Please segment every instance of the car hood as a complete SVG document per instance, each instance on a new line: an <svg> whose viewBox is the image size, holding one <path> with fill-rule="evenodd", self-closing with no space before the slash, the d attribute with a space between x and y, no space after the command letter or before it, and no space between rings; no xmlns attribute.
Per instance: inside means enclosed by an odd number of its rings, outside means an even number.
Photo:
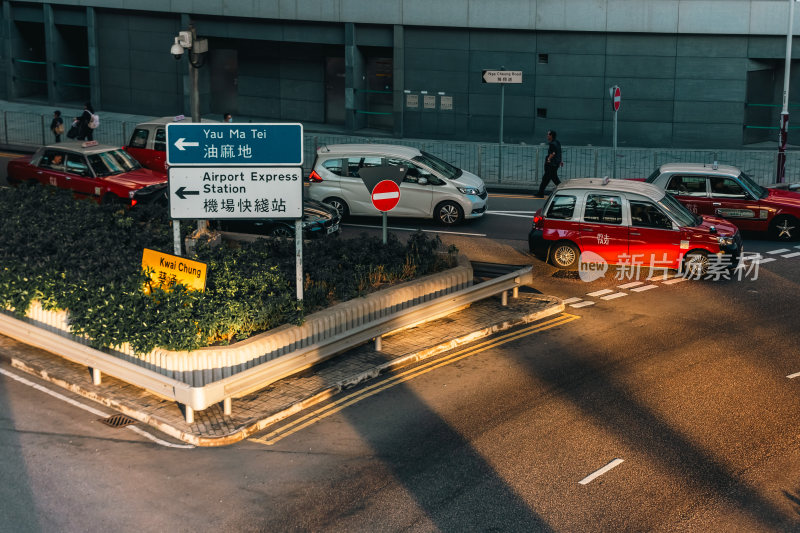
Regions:
<svg viewBox="0 0 800 533"><path fill-rule="evenodd" d="M335 208L321 202L309 199L305 199L303 203L303 220L306 222L332 219L337 220L339 215Z"/></svg>
<svg viewBox="0 0 800 533"><path fill-rule="evenodd" d="M775 207L791 207L796 209L800 209L800 192L790 191L792 190L772 189L768 189L768 196L759 201L763 204L768 204Z"/></svg>
<svg viewBox="0 0 800 533"><path fill-rule="evenodd" d="M718 235L735 235L738 230L736 226L729 222L721 218L706 215L702 215L703 221L698 227L703 228L706 230L710 230L711 226L714 226Z"/></svg>
<svg viewBox="0 0 800 533"><path fill-rule="evenodd" d="M481 189L485 188L484 183L482 179L476 175L467 171L462 171L462 175L460 175L456 180L452 180L455 184Z"/></svg>
<svg viewBox="0 0 800 533"><path fill-rule="evenodd" d="M110 183L115 183L128 188L135 189L156 184L167 183L167 179L165 175L151 170L142 168L121 174L109 176L101 178Z"/></svg>

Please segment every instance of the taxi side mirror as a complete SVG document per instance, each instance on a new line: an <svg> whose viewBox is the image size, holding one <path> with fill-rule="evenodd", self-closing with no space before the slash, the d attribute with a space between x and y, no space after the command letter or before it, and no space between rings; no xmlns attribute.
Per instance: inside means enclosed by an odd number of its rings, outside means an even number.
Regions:
<svg viewBox="0 0 800 533"><path fill-rule="evenodd" d="M418 184L421 185L427 185L428 183L428 182L427 178L423 177L419 177L418 180Z"/></svg>

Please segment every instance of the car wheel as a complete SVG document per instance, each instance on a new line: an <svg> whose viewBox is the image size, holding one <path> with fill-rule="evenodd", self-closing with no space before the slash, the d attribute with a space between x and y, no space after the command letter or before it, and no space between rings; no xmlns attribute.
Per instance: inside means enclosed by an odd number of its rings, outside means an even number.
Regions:
<svg viewBox="0 0 800 533"><path fill-rule="evenodd" d="M700 250L695 250L686 254L683 261L684 272L687 277L698 279L705 275L708 271L710 263L707 252Z"/></svg>
<svg viewBox="0 0 800 533"><path fill-rule="evenodd" d="M289 239L294 238L295 234L294 230L284 225L280 224L271 229L270 235L274 237L283 238Z"/></svg>
<svg viewBox="0 0 800 533"><path fill-rule="evenodd" d="M437 221L444 225L449 226L457 224L462 221L464 217L462 208L456 202L446 201L448 202L443 202L437 206L434 215Z"/></svg>
<svg viewBox="0 0 800 533"><path fill-rule="evenodd" d="M569 242L559 242L552 247L550 255L550 262L555 267L567 270L573 270L577 268L580 256L580 252L576 245Z"/></svg>
<svg viewBox="0 0 800 533"><path fill-rule="evenodd" d="M775 218L770 227L770 235L775 239L781 241L790 241L796 239L800 232L798 229L798 220L790 216L783 215Z"/></svg>
<svg viewBox="0 0 800 533"><path fill-rule="evenodd" d="M345 201L339 198L335 197L329 197L322 202L328 204L336 209L342 219L349 215L349 209Z"/></svg>

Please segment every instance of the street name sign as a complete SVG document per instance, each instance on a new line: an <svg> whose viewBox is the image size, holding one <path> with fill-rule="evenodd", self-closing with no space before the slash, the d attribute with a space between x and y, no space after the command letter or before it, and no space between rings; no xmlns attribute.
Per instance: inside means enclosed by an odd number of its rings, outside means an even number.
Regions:
<svg viewBox="0 0 800 533"><path fill-rule="evenodd" d="M169 167L169 193L170 215L172 219L302 219L303 210L302 168L273 167L232 167Z"/></svg>
<svg viewBox="0 0 800 533"><path fill-rule="evenodd" d="M303 162L303 124L294 123L169 123L166 128L167 150L167 164L171 166L259 166L263 167L284 166L300 167Z"/></svg>
<svg viewBox="0 0 800 533"><path fill-rule="evenodd" d="M400 197L400 188L396 182L389 180L382 180L372 189L371 198L374 207L380 211L384 212L391 211L399 203Z"/></svg>
<svg viewBox="0 0 800 533"><path fill-rule="evenodd" d="M522 83L522 71L485 70L482 70L482 83L513 83L518 84Z"/></svg>
<svg viewBox="0 0 800 533"><path fill-rule="evenodd" d="M142 269L150 271L150 284L169 290L176 284L181 283L191 290L204 291L205 289L208 268L206 263L191 260L175 255L164 253L144 247L142 259Z"/></svg>

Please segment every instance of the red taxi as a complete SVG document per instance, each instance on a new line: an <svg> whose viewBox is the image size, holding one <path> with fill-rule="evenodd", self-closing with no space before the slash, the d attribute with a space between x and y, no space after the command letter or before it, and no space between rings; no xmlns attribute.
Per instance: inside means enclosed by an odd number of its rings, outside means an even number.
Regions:
<svg viewBox="0 0 800 533"><path fill-rule="evenodd" d="M134 157L143 167L162 173L167 173L166 158L166 124L171 123L192 123L192 119L181 115L176 116L156 118L138 125L133 129L128 145L123 148ZM205 119L201 119L202 124L206 122L212 123L217 121Z"/></svg>
<svg viewBox="0 0 800 533"><path fill-rule="evenodd" d="M73 191L76 196L92 198L102 203L119 203L133 206L139 203L167 202L167 182L166 175L145 169L125 151L117 147L101 145L96 141L81 142L63 142L41 147L32 156L15 159L8 163L7 180L11 185L39 183Z"/></svg>
<svg viewBox="0 0 800 533"><path fill-rule="evenodd" d="M742 240L736 227L730 223L718 218L695 215L661 189L647 182L601 179L573 179L559 185L534 217L529 237L529 251L563 269L577 269L583 252L592 252L609 264L633 264L705 272L713 258L732 267L738 264L742 248Z"/></svg>

